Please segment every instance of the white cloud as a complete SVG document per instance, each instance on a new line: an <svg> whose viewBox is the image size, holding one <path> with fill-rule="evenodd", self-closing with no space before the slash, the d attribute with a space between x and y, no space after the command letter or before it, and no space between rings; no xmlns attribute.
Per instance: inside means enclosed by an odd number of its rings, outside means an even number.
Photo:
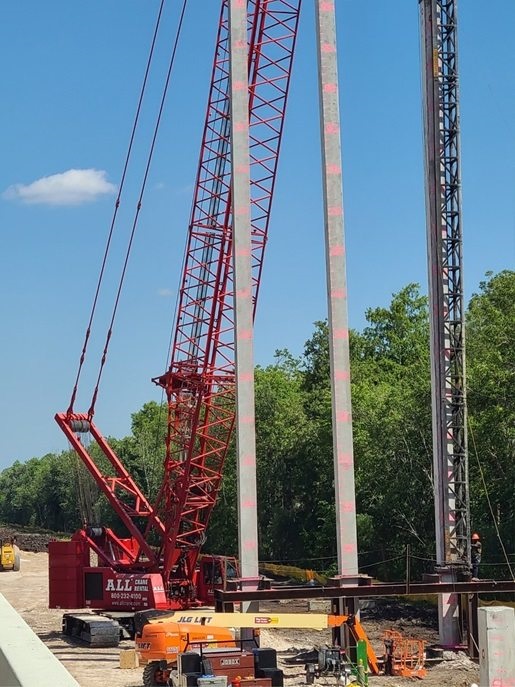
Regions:
<svg viewBox="0 0 515 687"><path fill-rule="evenodd" d="M107 181L107 173L101 170L91 169L71 169L62 173L43 177L29 184L16 184L9 187L3 194L4 198L10 200L19 200L28 204L63 205L78 205L95 201L99 196L116 193L116 186Z"/></svg>
<svg viewBox="0 0 515 687"><path fill-rule="evenodd" d="M167 288L163 288L158 290L158 295L162 297L169 297L173 295L173 291Z"/></svg>
<svg viewBox="0 0 515 687"><path fill-rule="evenodd" d="M179 187L174 190L174 194L182 196L183 195L188 195L192 194L194 189L194 185L190 183Z"/></svg>

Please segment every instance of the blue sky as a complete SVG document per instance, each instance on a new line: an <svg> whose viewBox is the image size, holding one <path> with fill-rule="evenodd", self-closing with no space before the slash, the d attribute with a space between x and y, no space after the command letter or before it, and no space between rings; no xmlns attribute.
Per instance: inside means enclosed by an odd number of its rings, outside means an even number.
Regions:
<svg viewBox="0 0 515 687"><path fill-rule="evenodd" d="M4 4L0 32L2 60L0 119L0 202L1 278L0 315L2 323L0 467L67 447L53 419L54 413L67 408L113 205L110 185L118 184L159 0L90 1L86 3L28 1ZM360 329L367 307L388 304L392 293L415 280L426 290L425 225L422 149L418 7L417 0L395 0L395 12L385 0L337 0L339 39L350 323ZM164 370L206 101L220 0L191 0L129 272L97 407L96 421L105 434L123 437L130 429L130 414L160 394L149 379ZM495 21L486 21L484 1L460 2L460 54L466 296L472 295L486 271L513 268L515 261L515 55L512 32L515 25L515 4L510 0L495 2ZM271 363L275 349L287 347L297 355L313 331L313 322L326 316L314 35L312 2L305 0L256 327L256 363ZM178 1L170 0L121 216L126 227L132 215L143 159L177 17ZM97 170L81 178L81 193L72 205L63 205L57 189L37 180L74 169ZM101 318L92 351L102 345L106 327ZM86 368L83 385L89 390L96 367ZM75 408L85 410L90 397L84 394ZM99 315L108 313L108 298Z"/></svg>

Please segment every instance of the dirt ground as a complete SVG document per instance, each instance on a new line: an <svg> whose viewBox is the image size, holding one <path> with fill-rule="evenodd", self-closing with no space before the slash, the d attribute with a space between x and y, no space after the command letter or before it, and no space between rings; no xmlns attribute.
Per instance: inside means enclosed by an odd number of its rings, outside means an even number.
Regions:
<svg viewBox="0 0 515 687"><path fill-rule="evenodd" d="M119 668L119 648L96 649L75 645L64 640L60 634L62 611L47 609L48 579L48 555L44 552L22 551L21 572L0 573L0 591L48 647L66 667L82 687L97 687L102 684L111 687L142 687L142 669L123 670ZM299 652L331 643L329 631L322 632L297 630L261 630L261 645L277 649L281 667L285 670L286 684L290 686L304 684L304 665L288 665L283 661ZM391 614L391 608L383 610L378 608L364 613L363 624L376 651L381 650L381 633L388 628L397 629L407 636L423 638L430 642L436 641L434 623L426 616L403 609L398 618L399 613ZM468 687L479 679L478 667L463 655L453 655L452 659L431 667L423 683L428 687ZM401 687L410 683L407 678L383 677L370 678L371 687ZM307 605L278 602L263 610L275 610L284 612L307 611ZM321 687L336 685L335 679L321 679L316 682ZM132 648L133 642L127 641L121 643L120 648ZM391 617L385 620L381 615Z"/></svg>

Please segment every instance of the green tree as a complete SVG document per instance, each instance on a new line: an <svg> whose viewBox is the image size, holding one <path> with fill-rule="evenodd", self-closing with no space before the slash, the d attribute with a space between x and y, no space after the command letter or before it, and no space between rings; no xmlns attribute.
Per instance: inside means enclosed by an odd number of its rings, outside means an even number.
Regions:
<svg viewBox="0 0 515 687"><path fill-rule="evenodd" d="M473 528L482 532L484 540L484 559L504 561L495 528L494 521L498 526L502 541L509 552L515 551L515 415L515 271L504 271L496 275L488 274L486 280L481 283L479 292L472 297L467 314L467 356L468 378L470 490Z"/></svg>
<svg viewBox="0 0 515 687"><path fill-rule="evenodd" d="M366 565L402 554L407 543L426 556L434 541L430 414L430 393L427 300L419 294L417 285L409 285L393 297L389 307L367 310L368 324L362 332L351 332L350 338L358 533L360 548L375 552L361 557L360 563ZM331 406L329 371L328 333L326 323L317 323L315 333L305 346L305 382L307 414L315 425L308 460L314 460L319 472L314 491L321 515L309 536L320 544L319 555L335 555ZM392 565L372 570L385 575L398 573L400 564L396 567Z"/></svg>
<svg viewBox="0 0 515 687"><path fill-rule="evenodd" d="M408 543L414 552L424 556L434 549L434 541L429 346L427 299L420 295L417 285L410 284L393 297L389 308L378 308L367 311L368 326L360 334L355 333L351 341L356 467L357 504L359 512L368 515L373 525L373 539L370 530L366 546L379 551L383 561L401 555ZM401 558L397 564L379 568L374 571L385 576L400 573L404 564Z"/></svg>
<svg viewBox="0 0 515 687"><path fill-rule="evenodd" d="M434 557L434 524L428 319L427 301L412 283L393 296L389 307L368 309L365 329L350 332L351 367L358 532L361 568L385 578L402 576L404 546L410 544L412 552L422 558ZM274 364L255 371L260 558L322 568L336 557L331 403L327 322L318 322L299 359L279 350ZM467 314L467 343L471 509L473 526L485 537L485 559L503 561L495 525L508 551L515 551L515 280L515 272L508 271L488 276L470 302ZM124 534L117 515L70 450L14 464L0 473L0 520L72 532L81 522L79 495L87 492L94 520ZM108 441L151 502L162 480L166 427L166 406L151 402L132 415L131 433L123 438ZM221 490L210 524L206 549L214 553L237 554L237 492L234 441L228 449ZM106 475L113 472L94 442L89 449Z"/></svg>
<svg viewBox="0 0 515 687"><path fill-rule="evenodd" d="M257 368L255 378L256 412L256 437L260 558L280 560L297 556L302 552L301 540L305 519L303 515L306 508L304 494L308 489L302 450L309 424L304 413L301 375L295 361L287 352L281 351L278 355L276 364L263 368ZM210 524L206 548L216 553L237 553L237 491L234 441L226 461L221 491Z"/></svg>

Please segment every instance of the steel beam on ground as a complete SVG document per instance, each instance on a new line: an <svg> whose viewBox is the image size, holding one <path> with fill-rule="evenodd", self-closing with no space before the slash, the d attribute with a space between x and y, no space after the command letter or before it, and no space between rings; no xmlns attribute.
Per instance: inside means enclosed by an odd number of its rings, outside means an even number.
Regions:
<svg viewBox="0 0 515 687"><path fill-rule="evenodd" d="M229 0L229 42L230 64L232 200L234 283L236 397L236 435L238 494L238 522L240 571L243 579L258 580L258 558L256 464L254 383L252 276L252 264L249 133L249 90L248 69L247 0Z"/></svg>

